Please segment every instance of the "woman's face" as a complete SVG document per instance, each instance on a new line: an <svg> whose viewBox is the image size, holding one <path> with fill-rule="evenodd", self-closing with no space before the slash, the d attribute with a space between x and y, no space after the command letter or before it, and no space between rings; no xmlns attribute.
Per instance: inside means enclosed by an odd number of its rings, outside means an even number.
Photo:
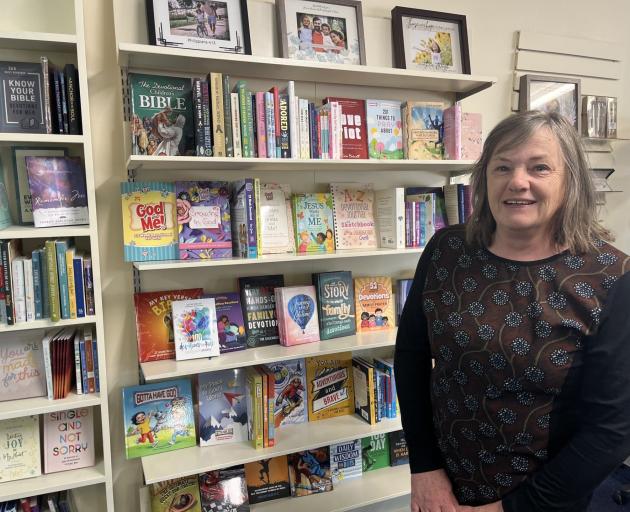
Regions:
<svg viewBox="0 0 630 512"><path fill-rule="evenodd" d="M553 218L563 202L566 172L560 146L555 136L546 128L541 128L526 142L520 146L509 150L494 154L491 158L487 169L488 197L489 206L497 225L497 230L507 234L526 231L536 234L550 231Z"/></svg>

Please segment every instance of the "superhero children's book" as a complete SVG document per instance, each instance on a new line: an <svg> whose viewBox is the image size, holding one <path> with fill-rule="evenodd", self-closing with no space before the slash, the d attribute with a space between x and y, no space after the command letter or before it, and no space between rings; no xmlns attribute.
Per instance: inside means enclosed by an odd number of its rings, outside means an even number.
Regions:
<svg viewBox="0 0 630 512"><path fill-rule="evenodd" d="M245 473L250 504L254 504L290 496L290 490L287 461L287 457L283 455L277 457L264 459L254 462L245 464Z"/></svg>
<svg viewBox="0 0 630 512"><path fill-rule="evenodd" d="M277 428L283 425L302 423L307 421L306 406L307 397L306 384L306 369L304 359L294 359L296 360L281 361L267 366L274 373L275 379L275 427Z"/></svg>
<svg viewBox="0 0 630 512"><path fill-rule="evenodd" d="M354 413L354 393L352 363L352 352L344 352L330 355L306 358L307 376L308 410L308 421L314 421Z"/></svg>
<svg viewBox="0 0 630 512"><path fill-rule="evenodd" d="M195 446L196 442L196 433L190 381L186 379L175 380L123 388L123 409L126 455L128 459Z"/></svg>
<svg viewBox="0 0 630 512"><path fill-rule="evenodd" d="M312 449L288 455L289 475L292 496L297 497L331 491L333 490L333 483L330 465L329 446Z"/></svg>
<svg viewBox="0 0 630 512"><path fill-rule="evenodd" d="M240 465L220 470L212 471L199 475L199 483L201 496L202 512L250 512L248 495L245 477L244 466Z"/></svg>
<svg viewBox="0 0 630 512"><path fill-rule="evenodd" d="M151 503L151 512L202 512L199 485L196 475L161 482L150 485Z"/></svg>

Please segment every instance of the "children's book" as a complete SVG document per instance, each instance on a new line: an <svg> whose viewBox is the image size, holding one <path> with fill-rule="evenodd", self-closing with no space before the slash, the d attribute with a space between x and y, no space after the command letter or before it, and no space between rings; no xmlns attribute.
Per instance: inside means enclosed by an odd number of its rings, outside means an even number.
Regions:
<svg viewBox="0 0 630 512"><path fill-rule="evenodd" d="M275 288L276 308L279 323L280 343L285 346L289 346L319 341L319 330L317 310L316 295L314 286L295 286Z"/></svg>
<svg viewBox="0 0 630 512"><path fill-rule="evenodd" d="M200 298L204 292L200 287L196 289L176 290L153 292L143 292L134 294L134 298L136 317L136 324L139 362L144 362L175 358L175 347L171 303L175 301Z"/></svg>
<svg viewBox="0 0 630 512"><path fill-rule="evenodd" d="M200 445L205 446L248 440L247 423L247 402L245 392L244 370L240 369L230 369L220 371L200 374L198 378L199 431Z"/></svg>
<svg viewBox="0 0 630 512"><path fill-rule="evenodd" d="M408 464L409 460L408 446L407 445L403 429L388 433L389 440L390 456L390 466L397 466L405 464Z"/></svg>
<svg viewBox="0 0 630 512"><path fill-rule="evenodd" d="M151 182L121 182L122 204L122 214L124 238L124 251L125 261L145 261L178 259L178 237L175 187L173 183Z"/></svg>
<svg viewBox="0 0 630 512"><path fill-rule="evenodd" d="M336 271L312 274L312 282L316 289L320 338L323 340L352 335L356 332L355 318L354 285L351 271Z"/></svg>
<svg viewBox="0 0 630 512"><path fill-rule="evenodd" d="M284 286L284 275L268 275L270 276L239 277L239 290L244 316L247 341L247 346L251 348L279 343L278 323L276 314L274 289Z"/></svg>
<svg viewBox="0 0 630 512"><path fill-rule="evenodd" d="M199 475L199 482L202 506L202 512L249 512L250 510L244 466L240 465L229 468L207 472Z"/></svg>
<svg viewBox="0 0 630 512"><path fill-rule="evenodd" d="M32 477L41 476L39 421L39 416L35 415L18 418L13 418L0 421L0 483Z"/></svg>
<svg viewBox="0 0 630 512"><path fill-rule="evenodd" d="M201 501L199 486L197 475L192 475L185 477L156 483L150 485L151 505L151 512L202 512Z"/></svg>
<svg viewBox="0 0 630 512"><path fill-rule="evenodd" d="M94 414L92 408L80 408L48 413L43 416L44 462L44 473L51 473L94 466L95 462L94 427Z"/></svg>
<svg viewBox="0 0 630 512"><path fill-rule="evenodd" d="M216 317L217 321L220 353L231 352L247 348L246 341L245 328L239 293L235 292L227 292L229 293L208 294L203 296L213 298L215 302Z"/></svg>
<svg viewBox="0 0 630 512"><path fill-rule="evenodd" d="M352 370L352 352L343 352L336 354L306 358L308 406L308 421L315 421L354 413L354 390Z"/></svg>
<svg viewBox="0 0 630 512"><path fill-rule="evenodd" d="M330 184L333 201L335 245L337 250L354 249L377 249L377 241L374 217L374 192L371 184L364 184L352 183L348 184L338 183Z"/></svg>
<svg viewBox="0 0 630 512"><path fill-rule="evenodd" d="M178 379L165 382L126 387L122 391L126 457L130 459L189 447L196 445L196 436L195 421L190 381L186 379Z"/></svg>
<svg viewBox="0 0 630 512"><path fill-rule="evenodd" d="M306 368L304 358L277 362L267 366L273 372L275 379L275 395L274 422L275 428L285 425L307 422L306 404L307 400L306 379Z"/></svg>
<svg viewBox="0 0 630 512"><path fill-rule="evenodd" d="M258 254L294 253L295 244L292 222L291 190L288 184L262 183L255 179L255 194L257 218L257 232Z"/></svg>
<svg viewBox="0 0 630 512"><path fill-rule="evenodd" d="M188 182L175 182L176 192L177 218L179 237L179 259L215 259L228 258L232 256L231 222L230 211L229 188L228 182L186 181Z"/></svg>
<svg viewBox="0 0 630 512"><path fill-rule="evenodd" d="M390 329L395 328L395 321L394 300L391 277L361 277L354 279L356 319L356 326L357 332Z"/></svg>
<svg viewBox="0 0 630 512"><path fill-rule="evenodd" d="M276 457L263 459L258 461L245 464L245 473L250 504L254 504L281 498L289 497L291 495L288 471L287 457L284 455Z"/></svg>
<svg viewBox="0 0 630 512"><path fill-rule="evenodd" d="M402 106L402 114L404 135L403 144L405 158L411 160L442 160L443 146L443 104L439 102L417 102L407 101Z"/></svg>
<svg viewBox="0 0 630 512"><path fill-rule="evenodd" d="M42 331L24 331L0 335L0 401L13 400L43 396L47 395L42 345Z"/></svg>
<svg viewBox="0 0 630 512"><path fill-rule="evenodd" d="M327 97L323 102L336 102L341 106L342 154L342 159L368 159L366 120L366 105L364 100L347 98Z"/></svg>
<svg viewBox="0 0 630 512"><path fill-rule="evenodd" d="M171 305L172 311L175 351L177 360L182 360L206 357L219 356L219 343L214 298L201 298L199 299L189 299L178 301L173 301Z"/></svg>
<svg viewBox="0 0 630 512"><path fill-rule="evenodd" d="M333 201L332 194L326 193L307 193L303 194L294 194L292 198L293 214L293 222L295 234L296 249L298 254L309 253L333 253L335 249L335 231L333 217Z"/></svg>
<svg viewBox="0 0 630 512"><path fill-rule="evenodd" d="M384 433L366 437L361 439L362 453L362 468L364 473L370 471L390 466L389 451L389 441L387 433Z"/></svg>
<svg viewBox="0 0 630 512"><path fill-rule="evenodd" d="M333 483L335 484L343 480L362 476L361 439L356 439L330 445L330 458Z"/></svg>
<svg viewBox="0 0 630 512"><path fill-rule="evenodd" d="M289 477L291 489L291 495L295 497L307 496L312 494L333 491L333 482L331 469L329 447L325 447L317 448L294 453L287 456L289 469Z"/></svg>
<svg viewBox="0 0 630 512"><path fill-rule="evenodd" d="M243 258L257 258L257 214L255 198L255 179L249 178L242 180L230 183L231 219L232 227L233 256Z"/></svg>
<svg viewBox="0 0 630 512"><path fill-rule="evenodd" d="M375 392L375 373L373 365L358 357L352 359L353 371L353 377L355 397L355 413L371 425L374 425L377 421L376 407L377 407Z"/></svg>
<svg viewBox="0 0 630 512"><path fill-rule="evenodd" d="M399 101L382 100L373 100L366 100L368 147L369 159L382 159L395 160L404 158L402 139L403 132L402 128L401 109L401 105Z"/></svg>
<svg viewBox="0 0 630 512"><path fill-rule="evenodd" d="M87 193L84 170L79 157L32 156L26 156L25 159L31 196L34 222L35 227L47 227L89 224L88 210Z"/></svg>

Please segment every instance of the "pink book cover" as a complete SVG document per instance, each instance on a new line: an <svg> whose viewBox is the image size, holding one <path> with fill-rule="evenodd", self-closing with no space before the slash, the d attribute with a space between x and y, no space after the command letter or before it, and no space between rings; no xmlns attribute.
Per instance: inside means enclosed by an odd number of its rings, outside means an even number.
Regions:
<svg viewBox="0 0 630 512"><path fill-rule="evenodd" d="M284 287L275 289L278 312L280 316L279 320L282 324L280 341L282 345L289 346L319 341L319 324L316 304L316 293L313 285L305 286Z"/></svg>
<svg viewBox="0 0 630 512"><path fill-rule="evenodd" d="M461 159L466 160L476 160L480 157L482 150L482 113L462 113L461 132Z"/></svg>
<svg viewBox="0 0 630 512"><path fill-rule="evenodd" d="M264 92L255 92L256 103L257 145L259 158L267 158L266 125L266 112L265 107Z"/></svg>
<svg viewBox="0 0 630 512"><path fill-rule="evenodd" d="M95 458L93 419L93 412L91 408L81 408L49 413L44 415L43 435L44 439L44 470L45 474L94 466Z"/></svg>
<svg viewBox="0 0 630 512"><path fill-rule="evenodd" d="M462 156L461 124L462 116L461 104L455 103L454 105L444 110L443 114L444 130L443 141L444 139L444 158L450 160L460 160Z"/></svg>

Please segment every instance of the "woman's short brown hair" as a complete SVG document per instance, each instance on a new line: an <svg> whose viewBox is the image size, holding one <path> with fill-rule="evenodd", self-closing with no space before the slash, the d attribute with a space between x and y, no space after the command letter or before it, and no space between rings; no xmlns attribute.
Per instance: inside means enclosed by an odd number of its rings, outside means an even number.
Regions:
<svg viewBox="0 0 630 512"><path fill-rule="evenodd" d="M472 169L471 181L472 193L472 214L466 226L466 235L468 242L487 247L491 244L496 227L496 223L490 209L487 194L487 168L490 160L496 152L506 151L525 143L538 129L547 128L556 138L560 146L565 165L566 173L564 199L553 220L553 232L556 243L560 246L567 246L572 253L582 253L592 248L595 240L613 241L613 235L597 221L596 195L589 166L580 138L573 125L557 112L528 111L510 116L499 123L486 138L481 156Z"/></svg>

